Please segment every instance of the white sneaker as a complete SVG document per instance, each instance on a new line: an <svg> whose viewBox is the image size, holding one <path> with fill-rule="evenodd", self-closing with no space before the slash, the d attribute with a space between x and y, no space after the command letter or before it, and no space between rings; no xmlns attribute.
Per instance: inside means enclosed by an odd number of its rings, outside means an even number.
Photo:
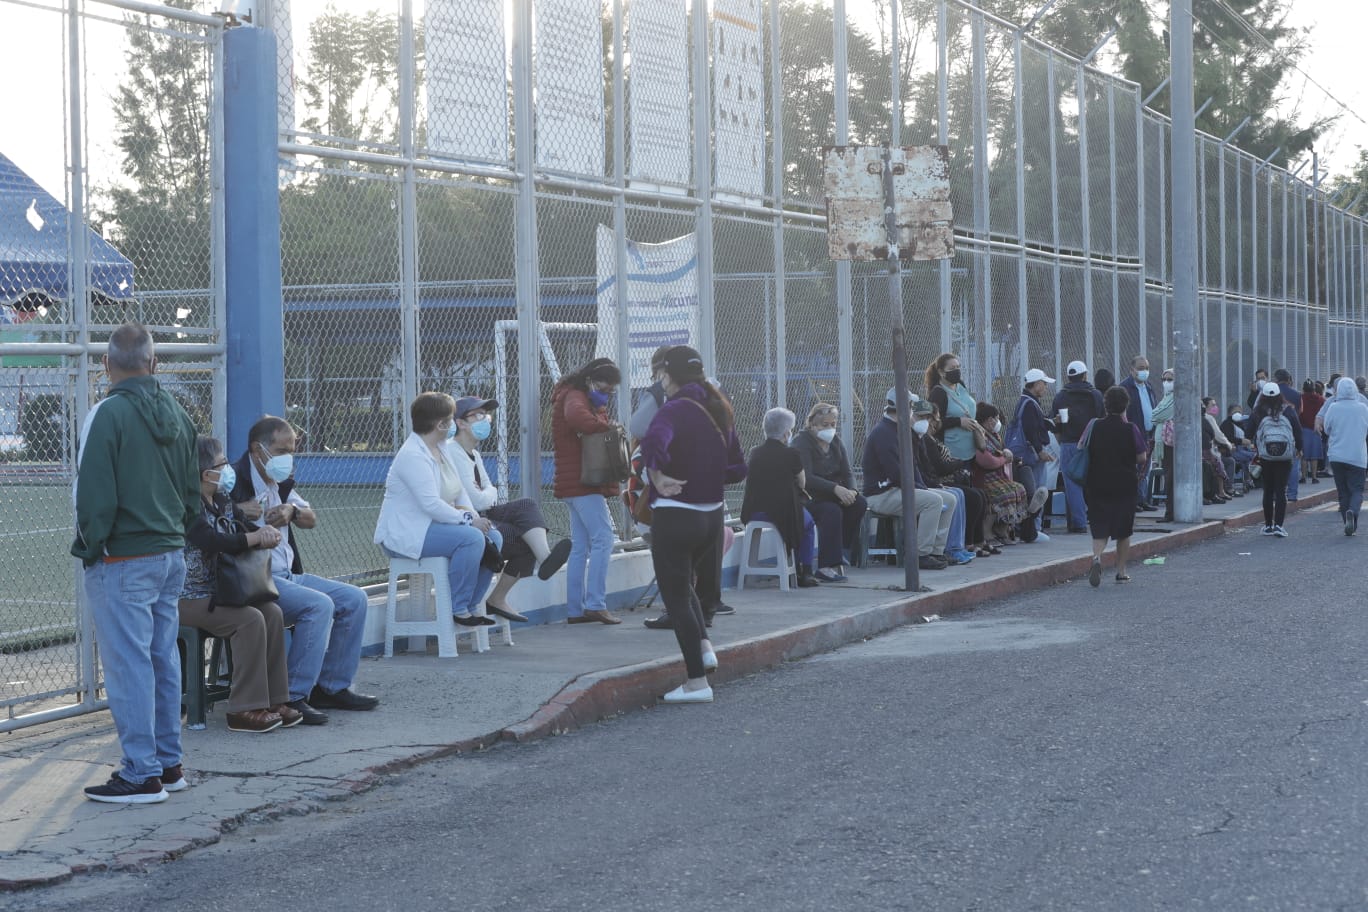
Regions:
<svg viewBox="0 0 1368 912"><path fill-rule="evenodd" d="M1271 536L1275 534L1273 526L1266 525L1263 529L1261 534L1265 536Z"/></svg>
<svg viewBox="0 0 1368 912"><path fill-rule="evenodd" d="M1287 531L1280 525L1275 525L1272 530L1272 534L1278 537L1286 538L1288 535Z"/></svg>
<svg viewBox="0 0 1368 912"><path fill-rule="evenodd" d="M717 670L718 666L718 660L715 651L705 651L702 655L702 661L705 672L712 672Z"/></svg>
<svg viewBox="0 0 1368 912"><path fill-rule="evenodd" d="M1038 531L1036 537L1035 542L1048 542L1051 540L1049 535L1048 535L1042 531Z"/></svg>
<svg viewBox="0 0 1368 912"><path fill-rule="evenodd" d="M713 701L713 691L711 687L706 687L688 692L682 685L664 695L663 702L670 704L706 703Z"/></svg>

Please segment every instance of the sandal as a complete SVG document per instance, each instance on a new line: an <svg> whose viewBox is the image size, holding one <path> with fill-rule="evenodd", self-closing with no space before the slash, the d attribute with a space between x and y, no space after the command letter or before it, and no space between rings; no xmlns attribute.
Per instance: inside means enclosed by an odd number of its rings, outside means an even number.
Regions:
<svg viewBox="0 0 1368 912"><path fill-rule="evenodd" d="M986 546L981 546L975 552L977 557L986 557L991 556L995 553L999 553L1001 552L996 552Z"/></svg>

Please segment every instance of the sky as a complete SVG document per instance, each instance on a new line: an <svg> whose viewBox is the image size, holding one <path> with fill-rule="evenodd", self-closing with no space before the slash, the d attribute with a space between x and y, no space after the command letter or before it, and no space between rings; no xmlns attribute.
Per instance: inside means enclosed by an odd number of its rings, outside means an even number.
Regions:
<svg viewBox="0 0 1368 912"><path fill-rule="evenodd" d="M63 109L66 75L63 60L64 19L54 11L64 0L0 0L0 59L6 60L7 88L0 96L0 149L59 199L64 199L64 142L66 119ZM1357 159L1358 148L1368 146L1368 88L1361 76L1362 35L1368 32L1368 6L1339 0L1294 0L1289 24L1308 29L1311 48L1301 64L1314 80L1354 110L1342 112L1332 100L1297 73L1283 86L1289 105L1295 105L1304 120L1340 112L1338 124L1318 142L1323 164L1332 175L1347 172ZM119 165L111 134L114 124L109 101L121 74L124 33L118 10L89 1L85 7L98 17L86 20L84 40L88 49L85 78L89 98L88 139L91 175L97 183L108 183ZM328 5L322 0L293 0L297 51L307 30L308 19ZM354 13L386 5L374 0L331 0L331 5ZM854 10L873 0L848 0L848 7Z"/></svg>

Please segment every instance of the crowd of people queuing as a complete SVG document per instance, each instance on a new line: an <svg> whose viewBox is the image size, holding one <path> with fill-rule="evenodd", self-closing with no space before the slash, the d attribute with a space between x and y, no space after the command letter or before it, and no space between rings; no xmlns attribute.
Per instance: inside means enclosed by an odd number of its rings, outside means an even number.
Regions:
<svg viewBox="0 0 1368 912"><path fill-rule="evenodd" d="M732 405L692 347L660 347L650 360L651 380L623 429L609 411L623 374L610 359L597 358L557 382L550 403L555 496L568 507L571 535L551 545L544 511L531 497L502 503L480 455L497 401L425 391L410 403L411 432L391 461L373 541L390 557L446 557L454 622L467 628L528 619L509 606L510 590L534 572L544 581L566 568L567 623L620 624L607 607L609 561L616 536L610 503L621 495L649 546L664 613L645 625L674 631L684 661L686 680L663 697L665 703L708 703L718 658L708 635L715 616L734 611L721 600L722 559L732 542L724 490L744 481L739 519L770 522L795 558L800 589L846 582L866 514L893 520L903 512L903 487L912 485L916 529L905 556L929 572L998 555L1012 545L1049 541L1040 520L1058 469L1064 491L1063 532L1092 535L1091 586L1100 585L1105 544L1116 541L1115 581L1124 584L1135 514L1151 510L1156 475L1171 492L1177 409L1173 370L1163 371L1156 392L1146 357L1134 357L1122 382L1073 360L1061 389L1042 369L1028 370L1009 414L976 396L955 353L942 353L926 367L922 395L909 391L910 412L900 415L892 388L864 443L859 480L839 431L839 407L817 401L802 422L787 408L770 409L762 418L763 442L743 453ZM197 434L188 416L155 379L156 360L151 333L131 322L112 333L104 365L112 385L81 428L75 500L78 532L71 553L81 559L123 759L108 783L85 790L93 801L149 804L185 787L180 744L181 671L176 629L187 624L230 639L235 660L225 722L231 731L258 733L328 722L328 711L371 711L380 699L352 689L361 651L367 600L361 588L305 573L295 530L315 528L319 517L296 488L293 461L298 435L285 419L266 415L250 427L241 457L230 463L222 441ZM1262 484L1265 536L1287 537L1283 517L1300 481L1333 473L1346 535L1356 532L1368 458L1368 381L1338 377L1293 389L1289 372L1257 373L1244 406L1200 400L1205 502L1220 502ZM585 437L618 431L632 441L632 467L625 490L619 480L587 480L581 447ZM261 596L225 603L226 574L249 576L260 565ZM910 421L915 477L903 477L897 426Z"/></svg>

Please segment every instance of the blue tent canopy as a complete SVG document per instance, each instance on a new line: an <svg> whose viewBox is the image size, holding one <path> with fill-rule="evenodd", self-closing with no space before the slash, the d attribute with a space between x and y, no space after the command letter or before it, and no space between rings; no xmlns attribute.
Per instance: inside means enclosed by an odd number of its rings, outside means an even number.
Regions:
<svg viewBox="0 0 1368 912"><path fill-rule="evenodd" d="M7 157L0 153L0 310L9 305L20 311L32 311L66 299L70 292L68 285L68 233L73 223L71 213ZM133 264L112 245L87 226L89 258L89 286L92 298L98 304L131 298L133 294Z"/></svg>

